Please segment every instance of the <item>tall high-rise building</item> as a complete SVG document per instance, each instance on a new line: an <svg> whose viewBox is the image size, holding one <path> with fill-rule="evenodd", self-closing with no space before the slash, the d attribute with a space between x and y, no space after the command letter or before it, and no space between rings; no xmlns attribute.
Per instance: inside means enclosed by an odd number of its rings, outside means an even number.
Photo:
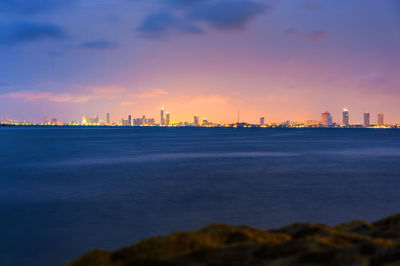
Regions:
<svg viewBox="0 0 400 266"><path fill-rule="evenodd" d="M164 125L164 108L161 108L161 112L160 125Z"/></svg>
<svg viewBox="0 0 400 266"><path fill-rule="evenodd" d="M199 120L199 115L196 114L194 117L194 124L195 126L199 126L200 125Z"/></svg>
<svg viewBox="0 0 400 266"><path fill-rule="evenodd" d="M164 124L169 125L170 125L170 114L168 111L166 114L166 123Z"/></svg>
<svg viewBox="0 0 400 266"><path fill-rule="evenodd" d="M377 125L380 126L384 126L384 114L382 113L380 113L377 115L378 121Z"/></svg>
<svg viewBox="0 0 400 266"><path fill-rule="evenodd" d="M265 118L264 117L260 117L260 126L263 126L265 123Z"/></svg>
<svg viewBox="0 0 400 266"><path fill-rule="evenodd" d="M129 115L128 118L128 125L130 126L134 125L132 123L132 115Z"/></svg>
<svg viewBox="0 0 400 266"><path fill-rule="evenodd" d="M343 125L345 126L349 126L349 114L348 109L344 108L343 111Z"/></svg>
<svg viewBox="0 0 400 266"><path fill-rule="evenodd" d="M107 125L111 125L111 120L110 113L107 113L106 117L106 121Z"/></svg>
<svg viewBox="0 0 400 266"><path fill-rule="evenodd" d="M364 115L364 124L363 122L364 127L369 127L370 125L370 114L369 112L365 112Z"/></svg>
<svg viewBox="0 0 400 266"><path fill-rule="evenodd" d="M322 125L327 126L331 126L333 124L332 119L332 117L330 113L329 112L325 112L321 114L322 118Z"/></svg>

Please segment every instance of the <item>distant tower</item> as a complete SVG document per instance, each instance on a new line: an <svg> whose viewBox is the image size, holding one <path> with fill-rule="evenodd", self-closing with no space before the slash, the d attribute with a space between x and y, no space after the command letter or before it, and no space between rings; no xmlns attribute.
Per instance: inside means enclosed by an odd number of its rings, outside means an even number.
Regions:
<svg viewBox="0 0 400 266"><path fill-rule="evenodd" d="M196 114L194 117L194 122L195 126L199 126L199 115Z"/></svg>
<svg viewBox="0 0 400 266"><path fill-rule="evenodd" d="M107 118L106 116L107 124L107 125L111 125L111 120L110 113L107 113Z"/></svg>
<svg viewBox="0 0 400 266"><path fill-rule="evenodd" d="M132 123L132 115L129 115L128 118L128 125L130 126L134 125Z"/></svg>
<svg viewBox="0 0 400 266"><path fill-rule="evenodd" d="M378 116L378 126L384 126L384 114L382 113L380 113L376 116Z"/></svg>
<svg viewBox="0 0 400 266"><path fill-rule="evenodd" d="M332 119L332 117L330 113L329 112L325 112L321 114L322 120L322 125L327 126L331 126L333 124Z"/></svg>
<svg viewBox="0 0 400 266"><path fill-rule="evenodd" d="M370 114L369 112L365 112L364 115L364 127L369 127L370 125Z"/></svg>
<svg viewBox="0 0 400 266"><path fill-rule="evenodd" d="M348 109L344 108L343 111L343 125L345 126L349 126L349 114Z"/></svg>
<svg viewBox="0 0 400 266"><path fill-rule="evenodd" d="M170 125L170 114L168 111L166 114L166 125Z"/></svg>
<svg viewBox="0 0 400 266"><path fill-rule="evenodd" d="M160 125L164 125L164 108L165 107L161 108L161 112Z"/></svg>
<svg viewBox="0 0 400 266"><path fill-rule="evenodd" d="M264 117L260 117L260 126L263 126L265 123L265 118Z"/></svg>

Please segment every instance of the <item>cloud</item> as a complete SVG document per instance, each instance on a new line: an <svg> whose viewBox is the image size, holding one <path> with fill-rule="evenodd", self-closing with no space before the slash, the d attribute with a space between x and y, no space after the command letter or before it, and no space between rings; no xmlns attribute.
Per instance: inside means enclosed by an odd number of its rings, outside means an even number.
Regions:
<svg viewBox="0 0 400 266"><path fill-rule="evenodd" d="M218 104L216 105L226 104L231 100L229 99L231 98L218 95L199 95L201 96L197 96L191 101L193 105L194 104Z"/></svg>
<svg viewBox="0 0 400 266"><path fill-rule="evenodd" d="M169 6L177 8L189 8L194 6L197 5L210 1L211 0L167 0L166 2Z"/></svg>
<svg viewBox="0 0 400 266"><path fill-rule="evenodd" d="M0 13L15 13L19 14L28 15L35 14L51 10L68 5L76 0L0 0Z"/></svg>
<svg viewBox="0 0 400 266"><path fill-rule="evenodd" d="M96 50L103 50L114 49L118 47L119 46L118 43L104 40L93 40L95 41L90 41L82 43L81 47L84 48Z"/></svg>
<svg viewBox="0 0 400 266"><path fill-rule="evenodd" d="M9 24L0 26L0 44L10 45L23 43L27 42L36 41L47 39L51 39L55 40L62 39L66 37L66 35L62 28L61 28L56 25L48 23L41 23L22 21L16 21Z"/></svg>
<svg viewBox="0 0 400 266"><path fill-rule="evenodd" d="M150 98L157 97L159 96L168 94L167 91L159 89L151 89L149 90L134 94L130 95L133 97L142 99L146 98Z"/></svg>
<svg viewBox="0 0 400 266"><path fill-rule="evenodd" d="M122 106L130 106L135 105L135 102L131 101L123 101L119 104Z"/></svg>
<svg viewBox="0 0 400 266"><path fill-rule="evenodd" d="M314 31L310 33L305 33L298 30L294 28L290 28L285 31L285 33L288 37L289 36L299 37L305 39L313 41L320 41L326 39L328 35L328 32L323 30L320 30Z"/></svg>
<svg viewBox="0 0 400 266"><path fill-rule="evenodd" d="M166 34L175 32L187 34L199 34L203 32L201 28L190 22L185 21L177 16L170 12L162 12L158 13L151 14L145 18L141 25L136 29L140 33L140 37L149 38L163 38Z"/></svg>
<svg viewBox="0 0 400 266"><path fill-rule="evenodd" d="M84 88L89 91L95 94L118 94L126 90L125 89L125 88L118 87L114 86L107 86L103 87L93 86L85 86Z"/></svg>
<svg viewBox="0 0 400 266"><path fill-rule="evenodd" d="M59 94L51 92L26 91L22 91L18 92L13 92L5 94L0 94L0 98L22 99L23 100L29 101L46 100L48 101L62 103L60 102L80 103L87 102L90 98L87 96L81 95L83 96L76 96L69 93L63 93Z"/></svg>
<svg viewBox="0 0 400 266"><path fill-rule="evenodd" d="M203 23L213 28L220 30L243 30L250 21L259 15L265 12L270 8L267 5L245 0L169 0L164 10L158 13L154 13L147 16L136 30L140 33L140 37L153 38L163 38L172 33L191 34L196 34L205 33L201 24Z"/></svg>
<svg viewBox="0 0 400 266"><path fill-rule="evenodd" d="M194 20L201 21L208 23L212 26L218 29L223 30L229 30L244 29L248 22L253 19L257 16L267 11L269 7L265 5L249 1L240 1L230 0L228 1L224 1L212 2L209 4L203 5L198 8L194 8L189 14L189 17Z"/></svg>
<svg viewBox="0 0 400 266"><path fill-rule="evenodd" d="M78 86L81 92L73 93L59 93L48 91L34 91L36 90L23 91L11 92L3 94L0 94L0 98L19 99L27 101L36 101L43 100L52 102L63 103L84 103L92 100L118 98L125 89L111 86L107 87L87 86Z"/></svg>

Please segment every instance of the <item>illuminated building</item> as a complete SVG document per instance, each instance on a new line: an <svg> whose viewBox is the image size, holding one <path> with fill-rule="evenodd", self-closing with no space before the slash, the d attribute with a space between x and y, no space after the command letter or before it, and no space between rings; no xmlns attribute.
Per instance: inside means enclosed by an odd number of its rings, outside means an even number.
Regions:
<svg viewBox="0 0 400 266"><path fill-rule="evenodd" d="M141 119L141 124L144 125L148 123L148 122L145 115L143 115Z"/></svg>
<svg viewBox="0 0 400 266"><path fill-rule="evenodd" d="M87 116L82 116L82 124L85 125L94 125L98 124L99 120L99 116L97 115L91 118L85 117Z"/></svg>
<svg viewBox="0 0 400 266"><path fill-rule="evenodd" d="M364 127L369 127L370 125L370 114L369 112L365 112L364 115L364 124L363 122Z"/></svg>
<svg viewBox="0 0 400 266"><path fill-rule="evenodd" d="M306 122L306 126L318 126L319 125L319 121L313 120L309 120L307 121Z"/></svg>
<svg viewBox="0 0 400 266"><path fill-rule="evenodd" d="M132 123L132 117L130 114L128 117L128 125L130 126L134 125Z"/></svg>
<svg viewBox="0 0 400 266"><path fill-rule="evenodd" d="M349 126L349 113L347 109L345 107L343 110L343 125L345 126Z"/></svg>
<svg viewBox="0 0 400 266"><path fill-rule="evenodd" d="M333 124L332 121L332 117L330 113L329 112L325 112L321 114L322 118L322 125L327 126L331 126Z"/></svg>
<svg viewBox="0 0 400 266"><path fill-rule="evenodd" d="M265 118L264 117L260 117L260 126L263 126L265 123Z"/></svg>
<svg viewBox="0 0 400 266"><path fill-rule="evenodd" d="M378 121L377 125L380 126L384 126L384 114L382 113L380 113L377 115Z"/></svg>
<svg viewBox="0 0 400 266"><path fill-rule="evenodd" d="M194 117L194 124L195 126L199 126L199 116L196 114Z"/></svg>
<svg viewBox="0 0 400 266"><path fill-rule="evenodd" d="M154 125L155 123L155 119L154 118L151 118L147 119L147 124L150 125Z"/></svg>
<svg viewBox="0 0 400 266"><path fill-rule="evenodd" d="M161 108L161 112L160 125L164 125L164 108Z"/></svg>
<svg viewBox="0 0 400 266"><path fill-rule="evenodd" d="M170 114L168 111L166 114L166 123L164 124L169 125L170 125Z"/></svg>
<svg viewBox="0 0 400 266"><path fill-rule="evenodd" d="M111 125L111 120L110 113L107 113L106 117L107 123L107 125Z"/></svg>

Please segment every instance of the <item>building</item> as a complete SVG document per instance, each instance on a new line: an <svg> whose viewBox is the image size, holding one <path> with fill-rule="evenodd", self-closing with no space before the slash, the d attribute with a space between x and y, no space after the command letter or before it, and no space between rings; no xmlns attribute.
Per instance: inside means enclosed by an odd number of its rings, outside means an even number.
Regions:
<svg viewBox="0 0 400 266"><path fill-rule="evenodd" d="M380 126L384 126L384 114L382 113L380 113L377 115L378 121L377 125Z"/></svg>
<svg viewBox="0 0 400 266"><path fill-rule="evenodd" d="M106 117L106 121L107 125L111 125L111 120L110 113L107 113Z"/></svg>
<svg viewBox="0 0 400 266"><path fill-rule="evenodd" d="M196 114L194 117L194 124L195 126L199 126L200 125L199 120L199 115Z"/></svg>
<svg viewBox="0 0 400 266"><path fill-rule="evenodd" d="M348 109L344 108L343 111L343 121L342 121L344 126L349 126L349 114Z"/></svg>
<svg viewBox="0 0 400 266"><path fill-rule="evenodd" d="M322 125L327 126L332 126L333 122L332 121L332 117L330 113L329 112L325 112L321 114L322 118Z"/></svg>
<svg viewBox="0 0 400 266"><path fill-rule="evenodd" d="M154 125L155 123L155 119L153 118L148 118L147 120L147 124L150 125Z"/></svg>
<svg viewBox="0 0 400 266"><path fill-rule="evenodd" d="M164 108L161 108L161 112L160 125L164 125Z"/></svg>
<svg viewBox="0 0 400 266"><path fill-rule="evenodd" d="M168 111L166 114L166 118L165 125L170 125L170 114Z"/></svg>
<svg viewBox="0 0 400 266"><path fill-rule="evenodd" d="M265 123L265 118L264 117L260 117L260 126L263 126Z"/></svg>
<svg viewBox="0 0 400 266"><path fill-rule="evenodd" d="M144 114L141 119L141 123L142 125L146 125L148 122L148 120Z"/></svg>
<svg viewBox="0 0 400 266"><path fill-rule="evenodd" d="M369 127L370 125L370 114L369 112L365 112L364 115L364 124L363 122L364 127Z"/></svg>
<svg viewBox="0 0 400 266"><path fill-rule="evenodd" d="M320 122L319 124L319 121L313 120L310 120L306 121L305 125L310 127L315 126L319 126Z"/></svg>
<svg viewBox="0 0 400 266"><path fill-rule="evenodd" d="M129 115L128 118L128 125L130 126L134 125L132 123L132 115Z"/></svg>
<svg viewBox="0 0 400 266"><path fill-rule="evenodd" d="M85 125L95 125L99 123L99 117L97 114L96 116L89 118L91 117L82 116L82 124Z"/></svg>

